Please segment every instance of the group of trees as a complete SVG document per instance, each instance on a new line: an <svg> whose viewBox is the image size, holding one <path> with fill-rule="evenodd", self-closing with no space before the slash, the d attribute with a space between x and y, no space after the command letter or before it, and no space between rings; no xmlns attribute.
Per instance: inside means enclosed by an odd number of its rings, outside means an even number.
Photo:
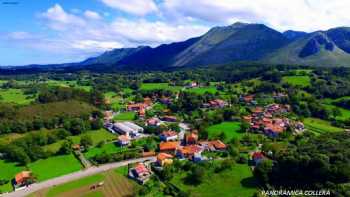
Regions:
<svg viewBox="0 0 350 197"><path fill-rule="evenodd" d="M320 190L321 189L328 189L332 190L332 193L341 196L350 196L349 187L345 185L350 181L350 152L348 148L350 145L350 134L345 132L341 133L329 133L323 134L317 137L313 135L297 138L286 147L275 153L272 157L273 161L269 160L262 162L256 167L255 174L263 185L271 186L277 188L310 189Z"/></svg>

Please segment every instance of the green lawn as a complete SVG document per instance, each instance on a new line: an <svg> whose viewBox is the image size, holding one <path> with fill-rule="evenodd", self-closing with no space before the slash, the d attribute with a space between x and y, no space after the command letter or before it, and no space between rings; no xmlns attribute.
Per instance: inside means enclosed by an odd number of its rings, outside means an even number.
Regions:
<svg viewBox="0 0 350 197"><path fill-rule="evenodd" d="M206 93L207 92L212 93L210 94L214 94L218 91L217 90L215 86L210 86L208 87L198 87L187 89L186 91L202 95Z"/></svg>
<svg viewBox="0 0 350 197"><path fill-rule="evenodd" d="M120 147L113 143L109 143L107 144L106 144L101 147L95 147L91 148L85 153L84 154L86 158L90 159L96 155L100 154L104 152L108 153L106 154L111 154L120 152L128 149L125 147Z"/></svg>
<svg viewBox="0 0 350 197"><path fill-rule="evenodd" d="M348 110L344 108L329 104L324 104L325 107L331 110L335 108L338 108L341 114L341 115L335 117L336 119L341 120L346 120L350 119L350 110Z"/></svg>
<svg viewBox="0 0 350 197"><path fill-rule="evenodd" d="M53 187L47 192L46 197L53 197L68 191L72 190L85 186L97 183L104 180L104 178L105 178L103 174L99 174L95 175L87 177L74 181L67 183L54 187Z"/></svg>
<svg viewBox="0 0 350 197"><path fill-rule="evenodd" d="M75 144L79 144L80 142L81 137L85 135L89 135L92 138L94 146L98 144L99 142L104 141L108 141L116 139L116 135L115 135L104 129L99 129L101 130L92 131L88 131L80 135L76 136L71 136L68 138L72 139ZM54 152L58 151L60 147L63 142L63 140L62 140L55 143L45 146L45 149Z"/></svg>
<svg viewBox="0 0 350 197"><path fill-rule="evenodd" d="M118 114L112 119L117 120L123 120L121 121L128 120L134 120L136 115L136 113L134 112L122 112Z"/></svg>
<svg viewBox="0 0 350 197"><path fill-rule="evenodd" d="M209 173L201 184L197 186L186 185L183 180L186 175L183 173L176 174L174 178L170 181L182 190L186 191L190 191L193 196L210 197L214 196L227 197L237 196L248 197L252 197L256 191L256 183L254 178L250 169L247 165L243 164L235 164L231 170L226 170L216 174L216 173L209 172Z"/></svg>
<svg viewBox="0 0 350 197"><path fill-rule="evenodd" d="M315 118L305 118L303 122L308 130L316 134L319 134L327 132L340 132L344 130L341 128L335 127L330 124L330 122L323 120Z"/></svg>
<svg viewBox="0 0 350 197"><path fill-rule="evenodd" d="M141 85L140 90L166 90L175 91L175 92L180 90L183 88L179 86L171 86L167 83L144 83L142 84Z"/></svg>
<svg viewBox="0 0 350 197"><path fill-rule="evenodd" d="M25 95L21 89L8 89L4 90L0 90L0 95L2 99L0 99L0 101L8 103L23 104L28 104L36 99L34 98L36 97L32 97L32 95Z"/></svg>
<svg viewBox="0 0 350 197"><path fill-rule="evenodd" d="M60 176L74 172L80 170L82 167L79 161L71 154L71 155L54 156L46 159L39 160L29 164L28 166L35 176L37 177L38 181L41 181Z"/></svg>
<svg viewBox="0 0 350 197"><path fill-rule="evenodd" d="M207 128L207 130L209 134L209 138L211 138L216 136L223 132L225 133L228 140L232 139L233 138L239 138L245 133L240 133L240 122L222 122L222 123L214 125L211 126Z"/></svg>
<svg viewBox="0 0 350 197"><path fill-rule="evenodd" d="M0 193L3 192L13 191L12 190L11 179L13 179L17 173L21 172L21 171L25 170L25 168L21 166L17 166L16 163L11 163L3 161L5 160L0 160L0 179L9 181L7 184L3 185L0 186Z"/></svg>
<svg viewBox="0 0 350 197"><path fill-rule="evenodd" d="M282 78L282 82L292 85L297 86L305 87L310 86L310 77L308 76L285 76Z"/></svg>

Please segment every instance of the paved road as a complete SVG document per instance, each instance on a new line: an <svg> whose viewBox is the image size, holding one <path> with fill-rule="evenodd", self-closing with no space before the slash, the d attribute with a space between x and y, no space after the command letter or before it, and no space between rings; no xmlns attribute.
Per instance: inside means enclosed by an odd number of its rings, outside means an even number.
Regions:
<svg viewBox="0 0 350 197"><path fill-rule="evenodd" d="M23 197L28 195L39 190L57 185L68 182L88 176L96 174L116 168L123 166L125 166L131 163L144 162L142 161L150 160L154 161L157 159L154 157L148 157L146 158L142 158L129 160L113 163L97 166L99 167L93 167L83 170L52 179L46 181L33 184L28 187L24 189L9 193L2 195L5 197Z"/></svg>

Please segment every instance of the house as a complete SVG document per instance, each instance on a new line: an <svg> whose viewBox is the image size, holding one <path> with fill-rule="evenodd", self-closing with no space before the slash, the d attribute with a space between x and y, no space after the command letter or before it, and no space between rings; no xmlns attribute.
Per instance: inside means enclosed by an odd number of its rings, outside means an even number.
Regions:
<svg viewBox="0 0 350 197"><path fill-rule="evenodd" d="M154 117L152 118L151 118L147 120L146 121L146 126L159 126L160 122L160 119Z"/></svg>
<svg viewBox="0 0 350 197"><path fill-rule="evenodd" d="M297 134L302 133L305 129L304 124L301 122L299 121L294 124L295 130L295 131Z"/></svg>
<svg viewBox="0 0 350 197"><path fill-rule="evenodd" d="M138 134L144 131L145 130L141 127L131 122L118 122L113 124L113 130L114 130L120 134L123 135L127 135L133 137L140 135Z"/></svg>
<svg viewBox="0 0 350 197"><path fill-rule="evenodd" d="M120 135L119 137L118 135L118 139L117 143L121 146L128 146L130 143L130 137L127 135Z"/></svg>
<svg viewBox="0 0 350 197"><path fill-rule="evenodd" d="M145 97L144 99L144 103L146 106L150 106L154 103L152 103L152 99L148 97Z"/></svg>
<svg viewBox="0 0 350 197"><path fill-rule="evenodd" d="M186 135L186 144L197 144L198 138L198 132L195 130L190 133L191 134Z"/></svg>
<svg viewBox="0 0 350 197"><path fill-rule="evenodd" d="M150 152L144 152L142 153L142 157L151 157L156 155L157 154L153 151L148 151Z"/></svg>
<svg viewBox="0 0 350 197"><path fill-rule="evenodd" d="M165 153L159 153L157 156L157 161L156 161L159 166L170 165L173 163L173 159L172 161L173 156L169 154Z"/></svg>
<svg viewBox="0 0 350 197"><path fill-rule="evenodd" d="M176 141L178 138L178 133L174 131L170 130L166 131L163 131L160 135L160 140L163 141Z"/></svg>
<svg viewBox="0 0 350 197"><path fill-rule="evenodd" d="M267 124L264 129L265 134L269 136L270 137L276 137L285 130L284 127L279 126L281 125L271 124Z"/></svg>
<svg viewBox="0 0 350 197"><path fill-rule="evenodd" d="M201 146L197 145L186 145L188 146L179 147L176 151L176 156L182 159L185 158L191 159L192 160L194 155L196 154L197 158L199 155L200 157L203 150L203 148Z"/></svg>
<svg viewBox="0 0 350 197"><path fill-rule="evenodd" d="M199 144L204 150L211 151L222 151L226 150L227 146L220 140L214 140L212 141L200 141Z"/></svg>
<svg viewBox="0 0 350 197"><path fill-rule="evenodd" d="M81 151L82 150L82 146L81 148L80 144L74 144L73 146L72 144L72 149L75 151Z"/></svg>
<svg viewBox="0 0 350 197"><path fill-rule="evenodd" d="M266 159L266 158L262 152L258 151L255 151L257 152L253 152L251 155L251 158L253 162L253 163L255 166L259 164L262 160Z"/></svg>
<svg viewBox="0 0 350 197"><path fill-rule="evenodd" d="M167 105L170 105L172 103L172 99L168 97L161 97L163 98L159 99L160 103Z"/></svg>
<svg viewBox="0 0 350 197"><path fill-rule="evenodd" d="M130 169L129 172L129 177L135 180L141 184L145 184L150 178L152 174L152 171L143 163L137 163L135 167Z"/></svg>
<svg viewBox="0 0 350 197"><path fill-rule="evenodd" d="M180 142L178 141L172 141L170 142L161 142L159 145L159 150L162 152L174 153L176 149L177 149L180 144Z"/></svg>
<svg viewBox="0 0 350 197"><path fill-rule="evenodd" d="M147 107L144 103L138 103L134 104L128 104L127 106L127 110L130 111L141 111L139 110L143 109Z"/></svg>
<svg viewBox="0 0 350 197"><path fill-rule="evenodd" d="M33 183L33 179L34 179L31 171L23 171L15 175L15 177L13 181L13 184L15 188L17 188L29 185L29 184Z"/></svg>
<svg viewBox="0 0 350 197"><path fill-rule="evenodd" d="M192 82L188 83L186 87L189 88L191 88L198 87L198 83L196 82Z"/></svg>
<svg viewBox="0 0 350 197"><path fill-rule="evenodd" d="M226 150L227 146L220 140L213 140L215 141L211 141L209 142L210 146L214 147L216 151L221 151Z"/></svg>
<svg viewBox="0 0 350 197"><path fill-rule="evenodd" d="M254 101L255 95L245 95L247 96L242 96L240 97L240 101L245 103L248 104L256 104L256 103L255 99Z"/></svg>
<svg viewBox="0 0 350 197"><path fill-rule="evenodd" d="M167 122L177 122L177 120L176 116L164 116L160 119Z"/></svg>
<svg viewBox="0 0 350 197"><path fill-rule="evenodd" d="M226 106L227 104L228 103L223 100L219 99L215 99L215 100L208 101L210 102L208 103L210 107L215 108L222 108Z"/></svg>
<svg viewBox="0 0 350 197"><path fill-rule="evenodd" d="M113 111L106 111L102 114L104 114L104 119L105 121L109 121L113 119L114 114Z"/></svg>

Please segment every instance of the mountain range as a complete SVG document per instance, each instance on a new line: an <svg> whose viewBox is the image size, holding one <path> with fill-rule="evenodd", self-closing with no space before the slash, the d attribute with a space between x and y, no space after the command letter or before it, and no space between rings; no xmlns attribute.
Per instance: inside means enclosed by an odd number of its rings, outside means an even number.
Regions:
<svg viewBox="0 0 350 197"><path fill-rule="evenodd" d="M77 69L92 68L104 68L109 67L119 69L156 69L186 67L214 65L225 64L244 61L275 64L289 64L319 66L350 66L350 27L342 27L334 28L324 31L317 31L309 33L298 31L289 30L284 32L280 32L269 27L263 24L250 24L238 22L228 26L214 27L202 36L188 39L184 41L161 45L157 47L141 46L133 48L124 48L108 51L96 57L89 58L82 62L58 65L54 65L55 68L64 67L73 67ZM42 66L34 65L38 68L49 68L49 65Z"/></svg>

